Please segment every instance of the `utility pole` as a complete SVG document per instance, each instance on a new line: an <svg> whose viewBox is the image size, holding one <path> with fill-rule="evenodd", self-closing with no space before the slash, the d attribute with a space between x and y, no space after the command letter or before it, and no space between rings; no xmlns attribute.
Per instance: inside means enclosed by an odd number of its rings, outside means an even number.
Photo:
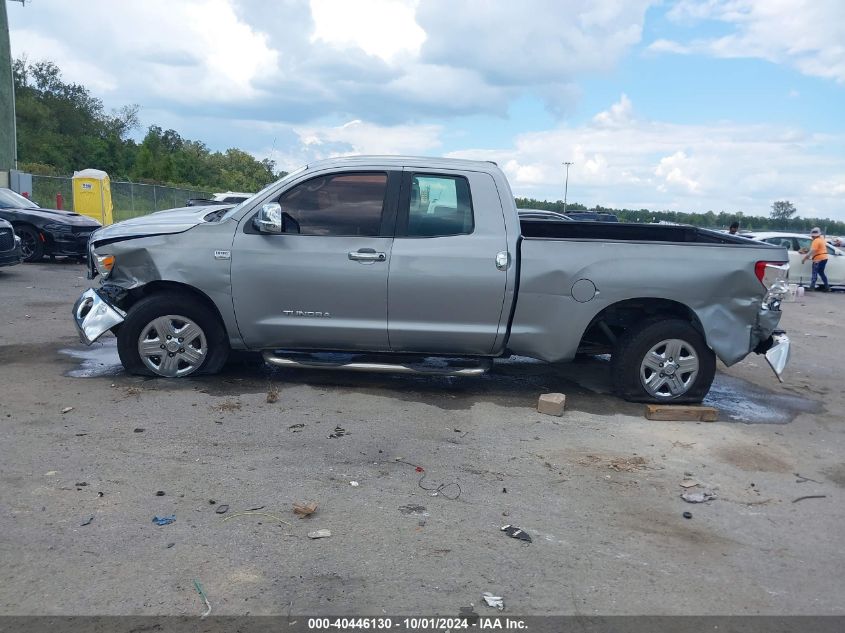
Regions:
<svg viewBox="0 0 845 633"><path fill-rule="evenodd" d="M567 208L568 181L569 167L575 163L571 162L563 162L562 164L564 165L566 170L565 185L564 208L563 214L566 214Z"/></svg>
<svg viewBox="0 0 845 633"><path fill-rule="evenodd" d="M14 88L11 59L8 19L5 0L0 0L0 171L6 171L16 168L17 159L16 142Z"/></svg>

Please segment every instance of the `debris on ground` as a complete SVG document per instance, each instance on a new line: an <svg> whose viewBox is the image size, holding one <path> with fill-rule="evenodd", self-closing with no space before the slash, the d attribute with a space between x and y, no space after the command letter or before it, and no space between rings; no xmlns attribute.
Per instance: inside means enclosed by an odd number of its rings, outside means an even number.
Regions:
<svg viewBox="0 0 845 633"><path fill-rule="evenodd" d="M173 515L158 517L160 516L153 516L152 522L159 526L169 525L175 522L176 518L175 514L171 514Z"/></svg>
<svg viewBox="0 0 845 633"><path fill-rule="evenodd" d="M407 515L411 515L411 514L427 516L426 507L416 504L407 504L409 505L400 506L398 509L400 513Z"/></svg>
<svg viewBox="0 0 845 633"><path fill-rule="evenodd" d="M638 456L634 456L629 458L614 458L608 463L609 468L618 472L632 472L646 468L647 468L647 461L644 457Z"/></svg>
<svg viewBox="0 0 845 633"><path fill-rule="evenodd" d="M686 519L692 519L693 516L691 512L687 511L686 511L681 515Z"/></svg>
<svg viewBox="0 0 845 633"><path fill-rule="evenodd" d="M266 403L274 403L278 401L279 397L279 393L278 389L273 388L268 391L266 397Z"/></svg>
<svg viewBox="0 0 845 633"><path fill-rule="evenodd" d="M62 414L65 414L73 410L75 408L71 406L67 406L69 407L64 407L61 411Z"/></svg>
<svg viewBox="0 0 845 633"><path fill-rule="evenodd" d="M795 503L808 499L818 499L825 498L828 496L826 495L807 495L794 499L791 503Z"/></svg>
<svg viewBox="0 0 845 633"><path fill-rule="evenodd" d="M221 504L215 509L215 513L220 514L225 514L229 509L229 505L225 504Z"/></svg>
<svg viewBox="0 0 845 633"><path fill-rule="evenodd" d="M88 486L88 483L84 481L82 482L78 482L74 484L77 487L84 487Z"/></svg>
<svg viewBox="0 0 845 633"><path fill-rule="evenodd" d="M165 496L165 491L161 490L157 490L155 494L157 496Z"/></svg>
<svg viewBox="0 0 845 633"><path fill-rule="evenodd" d="M305 424L303 423L295 423L297 424L290 425L289 428L292 432L298 432L302 430L305 426Z"/></svg>
<svg viewBox="0 0 845 633"><path fill-rule="evenodd" d="M135 433L141 433L145 432L145 428L137 427L139 428L134 428L133 431Z"/></svg>
<svg viewBox="0 0 845 633"><path fill-rule="evenodd" d="M342 426L337 425L332 433L327 437L333 439L342 437L349 434Z"/></svg>
<svg viewBox="0 0 845 633"><path fill-rule="evenodd" d="M680 405L668 405L646 404L644 415L648 420L663 421L692 421L715 422L718 418L718 410L712 407L704 406Z"/></svg>
<svg viewBox="0 0 845 633"><path fill-rule="evenodd" d="M169 549L174 547L175 546L175 542L170 542L172 543L168 543L166 547Z"/></svg>
<svg viewBox="0 0 845 633"><path fill-rule="evenodd" d="M684 488L688 488L695 487L699 485L701 485L697 481L690 479L685 479L681 481L679 485Z"/></svg>
<svg viewBox="0 0 845 633"><path fill-rule="evenodd" d="M308 532L307 536L312 539L316 539L325 538L331 537L331 531L327 529L320 529L314 531Z"/></svg>
<svg viewBox="0 0 845 633"><path fill-rule="evenodd" d="M495 596L489 592L484 592L482 596L487 606L494 607L501 611L504 607L503 597Z"/></svg>
<svg viewBox="0 0 845 633"><path fill-rule="evenodd" d="M195 588L206 606L206 610L201 614L201 620L208 616L211 612L211 606L209 601L200 582L196 579L193 580Z"/></svg>
<svg viewBox="0 0 845 633"><path fill-rule="evenodd" d="M227 400L222 403L212 406L211 408L222 413L225 412L232 412L240 410L242 405L240 401Z"/></svg>
<svg viewBox="0 0 845 633"><path fill-rule="evenodd" d="M349 482L350 486L354 487L358 487L360 485L358 481L354 481L354 480Z"/></svg>
<svg viewBox="0 0 845 633"><path fill-rule="evenodd" d="M524 541L531 543L532 539L530 535L522 529L518 527L511 525L506 525L501 527L501 530L505 532L506 535L512 538Z"/></svg>
<svg viewBox="0 0 845 633"><path fill-rule="evenodd" d="M286 525L292 527L292 524L277 516L273 514L265 512L245 511L243 512L237 512L227 516L221 521L224 522L228 521L231 519L243 516L265 516L273 519L278 522Z"/></svg>
<svg viewBox="0 0 845 633"><path fill-rule="evenodd" d="M437 485L432 487L427 485L422 485L426 477L426 474L421 467L417 467L417 472L423 472L417 485L422 489L428 492L433 497L440 495L450 500L455 500L460 497L462 491L460 485L456 482L451 482Z"/></svg>
<svg viewBox="0 0 845 633"><path fill-rule="evenodd" d="M93 521L95 517L94 516L90 516L87 520L80 524L81 526L85 526L90 525Z"/></svg>
<svg viewBox="0 0 845 633"><path fill-rule="evenodd" d="M100 491L97 493L97 497L100 498L104 496L104 492Z"/></svg>
<svg viewBox="0 0 845 633"><path fill-rule="evenodd" d="M715 499L716 499L715 493L708 491L700 491L696 492L685 492L680 495L683 500L689 503L701 503Z"/></svg>
<svg viewBox="0 0 845 633"><path fill-rule="evenodd" d="M548 393L540 395L537 406L538 413L559 417L563 415L565 408L565 404L566 396L561 393Z"/></svg>
<svg viewBox="0 0 845 633"><path fill-rule="evenodd" d="M248 508L248 511L256 511L264 509L267 506L261 505L263 506L260 506Z"/></svg>
<svg viewBox="0 0 845 633"><path fill-rule="evenodd" d="M134 386L130 386L126 388L125 392L127 396L137 396L143 391L139 388Z"/></svg>
<svg viewBox="0 0 845 633"><path fill-rule="evenodd" d="M803 476L798 473L794 473L794 475L799 479L796 479L796 483L804 483L809 481L815 483L819 484L823 483L819 481L814 479Z"/></svg>
<svg viewBox="0 0 845 633"><path fill-rule="evenodd" d="M293 504L293 512L301 518L307 517L311 515L316 511L318 507L317 503L312 501L306 504L300 503L298 502Z"/></svg>

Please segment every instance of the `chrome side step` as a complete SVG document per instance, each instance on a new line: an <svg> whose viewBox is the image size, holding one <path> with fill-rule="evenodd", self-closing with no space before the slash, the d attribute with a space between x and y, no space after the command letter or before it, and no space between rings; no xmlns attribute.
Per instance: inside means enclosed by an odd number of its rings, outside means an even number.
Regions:
<svg viewBox="0 0 845 633"><path fill-rule="evenodd" d="M492 366L492 360L482 360L478 362L478 366L456 368L432 366L426 366L421 363L398 363L354 361L330 361L301 357L297 353L297 358L279 355L273 351L267 350L261 353L265 362L276 366L309 369L320 369L367 372L391 373L425 375L463 376L478 376L487 372Z"/></svg>

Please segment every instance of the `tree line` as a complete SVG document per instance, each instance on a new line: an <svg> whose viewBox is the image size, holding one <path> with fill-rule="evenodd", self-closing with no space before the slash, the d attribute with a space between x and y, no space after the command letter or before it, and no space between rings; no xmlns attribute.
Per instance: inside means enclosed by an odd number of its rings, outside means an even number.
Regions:
<svg viewBox="0 0 845 633"><path fill-rule="evenodd" d="M828 235L845 235L845 222L834 221L826 218L811 218L793 217L797 211L790 201L776 201L772 206L771 216L750 216L739 212L735 213L707 211L703 213L699 212L657 211L645 209L618 209L599 205L589 210L614 214L623 222L649 223L662 222L685 224L714 229L726 229L734 222L739 222L741 231L779 231L808 233L814 227L818 226ZM528 198L516 198L517 207L549 210L564 213L564 204L563 200L551 201ZM583 204L569 202L566 206L568 212L588 210Z"/></svg>
<svg viewBox="0 0 845 633"><path fill-rule="evenodd" d="M139 105L128 105L108 113L101 100L95 97L82 85L65 82L57 65L49 61L30 63L24 58L13 61L19 169L40 175L67 175L84 168L96 168L107 172L112 179L192 187L215 191L231 190L253 192L282 176L271 159L258 160L245 151L233 148L224 152L212 151L202 142L183 138L174 130L151 126L139 144L129 135L139 127Z"/></svg>

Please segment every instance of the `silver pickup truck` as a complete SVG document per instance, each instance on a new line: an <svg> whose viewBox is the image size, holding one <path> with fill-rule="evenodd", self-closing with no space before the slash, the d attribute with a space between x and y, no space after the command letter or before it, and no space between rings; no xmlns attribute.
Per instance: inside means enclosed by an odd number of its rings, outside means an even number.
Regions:
<svg viewBox="0 0 845 633"><path fill-rule="evenodd" d="M81 339L88 345L109 330L115 333L121 362L130 373L175 377L220 371L231 350L260 350L267 362L286 366L471 375L490 369L495 358L517 354L554 363L571 360L578 354L610 354L614 387L620 396L634 401L683 403L700 401L710 388L718 358L730 366L753 351L764 354L779 377L789 357L789 340L777 328L788 254L783 248L688 226L564 222L539 218L520 220L508 181L494 163L447 159L362 156L321 161L299 169L234 207L185 208L156 213L99 229L89 242L89 277L101 276L101 287L84 292L72 310Z"/></svg>

